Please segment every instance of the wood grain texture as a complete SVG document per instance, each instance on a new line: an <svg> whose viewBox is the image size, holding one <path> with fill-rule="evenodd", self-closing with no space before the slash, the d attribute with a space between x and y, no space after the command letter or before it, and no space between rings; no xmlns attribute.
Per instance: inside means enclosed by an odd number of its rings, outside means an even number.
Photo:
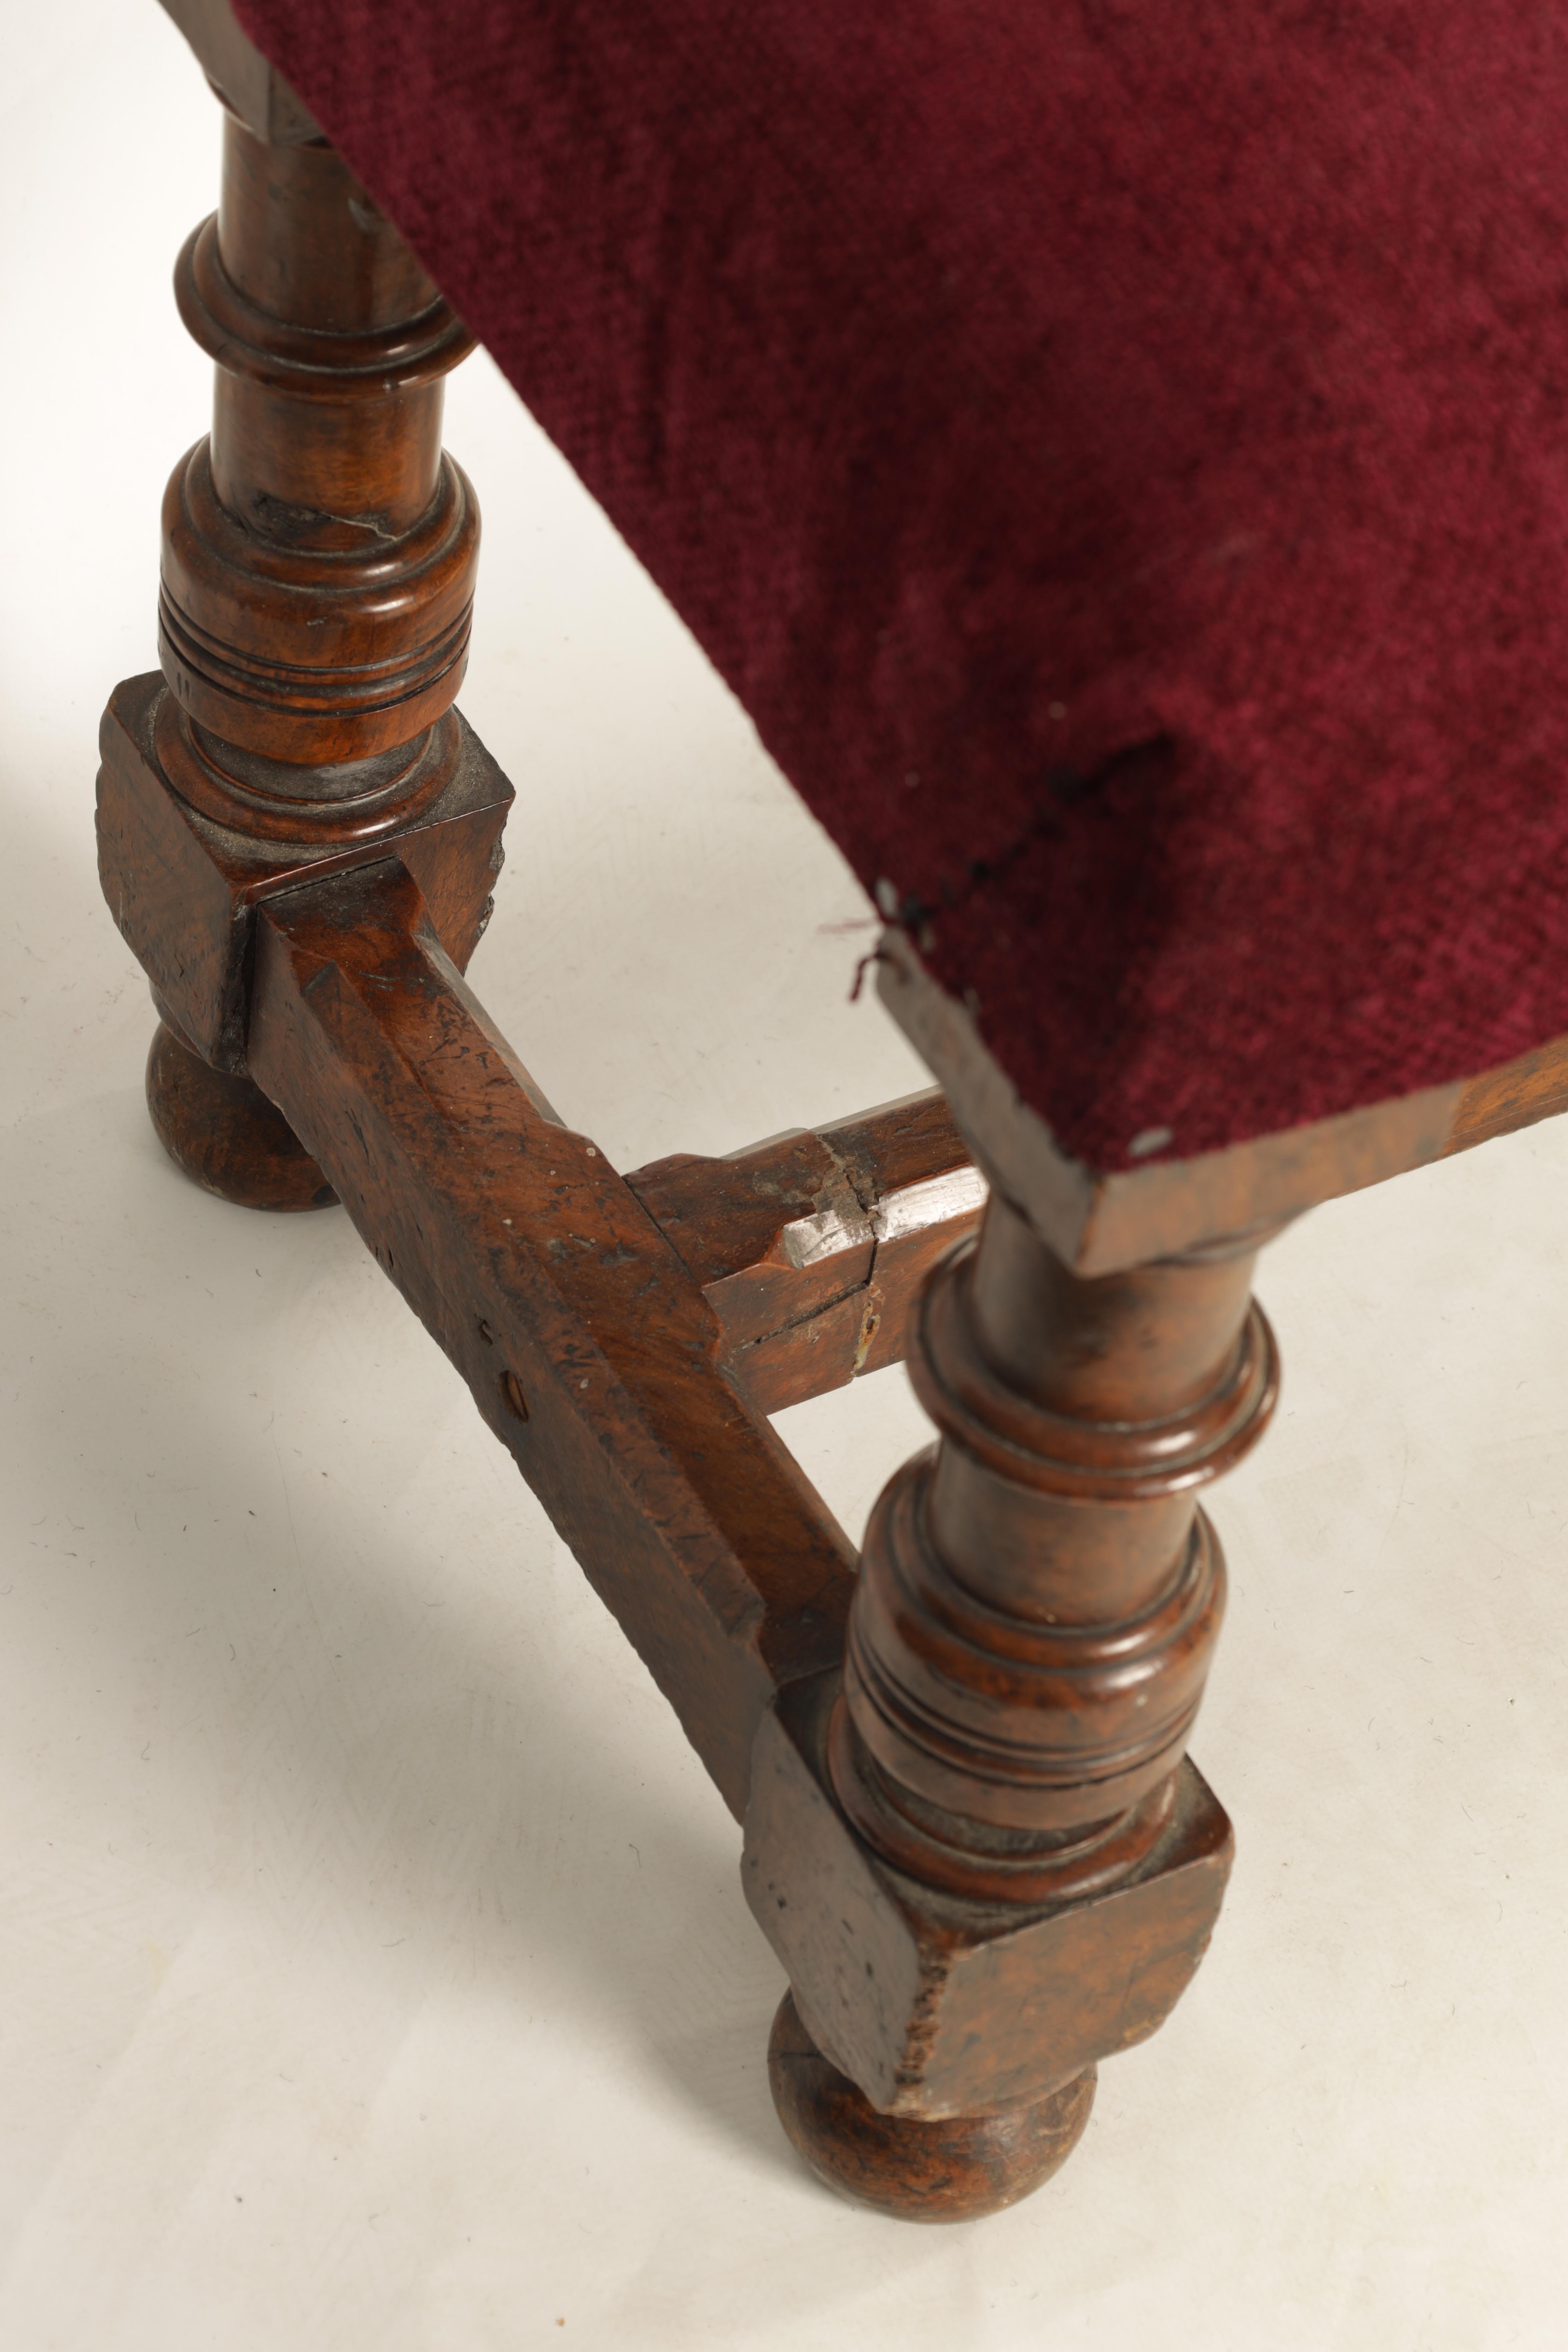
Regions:
<svg viewBox="0 0 1568 2352"><path fill-rule="evenodd" d="M925 1883L880 1856L847 1820L829 1765L829 1737L842 1685L836 1672L786 1687L759 1734L742 1868L747 1903L788 1973L801 2017L816 2044L879 2111L927 2121L980 2114L1041 2096L1097 2061L1131 2047L1158 2030L1199 1966L1218 1916L1234 1850L1229 1821L1189 1759L1176 1771L1171 1804L1155 1844L1118 1880L1069 1901L1017 1905L971 1899Z"/></svg>
<svg viewBox="0 0 1568 2352"><path fill-rule="evenodd" d="M744 1811L756 1727L777 1687L837 1660L853 1580L853 1551L785 1450L721 1367L722 1330L684 1265L637 1197L589 1141L558 1123L444 952L412 877L393 860L269 900L259 912L249 1045L251 1071L316 1159L386 1272L468 1381L478 1403L668 1697L708 1769L737 1814Z"/></svg>
<svg viewBox="0 0 1568 2352"><path fill-rule="evenodd" d="M786 2135L815 2173L838 2194L900 2220L952 2224L982 2218L1018 2201L1046 2182L1066 2161L1088 2125L1097 2077L1092 2067L1042 2097L982 2116L924 2123L880 2113L821 2054L803 2025L792 1994L786 1993L775 2016L768 2050L769 2084Z"/></svg>
<svg viewBox="0 0 1568 2352"><path fill-rule="evenodd" d="M390 779L358 773L359 791L315 799L278 793L268 769L243 766L232 751L199 740L162 678L155 673L123 681L113 692L101 726L97 822L100 886L123 936L153 982L168 1018L195 1049L219 1068L244 1075L249 977L258 907L310 877L380 859L395 842L418 878L447 950L464 966L487 924L512 788L458 712L448 713L407 750ZM294 782L342 782L329 772L307 769Z"/></svg>
<svg viewBox="0 0 1568 2352"><path fill-rule="evenodd" d="M1552 1041L1507 1065L1467 1082L1458 1095L1441 1154L1446 1157L1568 1110L1568 1037Z"/></svg>
<svg viewBox="0 0 1568 2352"><path fill-rule="evenodd" d="M975 1229L985 1188L938 1091L927 1091L814 1131L795 1130L718 1160L680 1154L629 1174L626 1179L703 1289L727 1334L727 1364L762 1410L772 1412L901 1360L910 1307L926 1273L949 1246Z"/></svg>

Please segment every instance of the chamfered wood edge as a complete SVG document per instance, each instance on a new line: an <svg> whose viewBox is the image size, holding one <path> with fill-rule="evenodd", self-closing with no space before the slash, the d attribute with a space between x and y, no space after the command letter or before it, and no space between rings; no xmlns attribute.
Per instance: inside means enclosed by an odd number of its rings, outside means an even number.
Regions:
<svg viewBox="0 0 1568 2352"><path fill-rule="evenodd" d="M1114 1172L1094 1171L1064 1151L981 1040L972 1015L927 973L908 934L894 928L884 933L879 950L879 994L943 1088L953 1118L991 1182L1016 1203L1063 1262L1081 1275L1107 1274L1237 1237L1265 1234L1310 1208L1568 1109L1568 1037L1554 1040L1497 1069L1200 1156Z"/></svg>

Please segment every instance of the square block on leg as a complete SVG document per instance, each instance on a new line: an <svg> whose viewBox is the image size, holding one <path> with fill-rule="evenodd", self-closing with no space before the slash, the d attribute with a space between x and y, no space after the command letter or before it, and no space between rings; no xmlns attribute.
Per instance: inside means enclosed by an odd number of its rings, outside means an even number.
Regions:
<svg viewBox="0 0 1568 2352"><path fill-rule="evenodd" d="M748 1903L789 1973L798 2011L816 2043L879 2111L929 2120L980 2113L1046 2093L1100 2058L1146 2039L1166 2017L1195 1971L1216 1921L1234 1851L1230 1822L1189 1759L1181 1764L1173 1814L1158 1843L1138 1869L1106 1892L1025 1914L924 1889L879 1859L846 1822L831 1789L826 1757L826 1726L839 1685L837 1674L786 1687L758 1733L742 1868Z"/></svg>

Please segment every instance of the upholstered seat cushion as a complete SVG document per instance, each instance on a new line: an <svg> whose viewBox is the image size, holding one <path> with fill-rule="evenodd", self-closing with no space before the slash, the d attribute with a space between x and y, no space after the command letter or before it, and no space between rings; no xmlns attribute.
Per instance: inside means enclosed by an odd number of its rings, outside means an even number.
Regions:
<svg viewBox="0 0 1568 2352"><path fill-rule="evenodd" d="M237 0L237 12L394 217L706 648L786 773L886 907L900 908L1018 1085L1075 1153L1117 1166L1136 1140L1182 1156L1485 1068L1568 1028L1568 32L1539 0Z"/></svg>

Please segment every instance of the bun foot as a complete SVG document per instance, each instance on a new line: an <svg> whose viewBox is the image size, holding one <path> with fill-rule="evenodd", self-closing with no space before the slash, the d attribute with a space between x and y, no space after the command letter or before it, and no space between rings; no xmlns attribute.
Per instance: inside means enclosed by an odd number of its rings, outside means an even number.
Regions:
<svg viewBox="0 0 1568 2352"><path fill-rule="evenodd" d="M1097 2072L1092 2066L1044 2097L987 2115L926 2122L876 2112L855 2084L835 2069L811 2041L787 1992L775 2016L769 2046L769 2078L775 2106L788 2137L816 2175L843 2196L896 2218L924 2222L957 2222L981 2218L1020 2200L1044 2183L1063 2163L1083 2133L1093 2101Z"/></svg>
<svg viewBox="0 0 1568 2352"><path fill-rule="evenodd" d="M153 1126L168 1154L186 1175L209 1192L232 1203L256 1209L293 1212L333 1206L337 1196L275 1106L248 1078L216 1070L198 1057L165 1022L161 1022L149 1054L146 1075L147 1103Z"/></svg>

